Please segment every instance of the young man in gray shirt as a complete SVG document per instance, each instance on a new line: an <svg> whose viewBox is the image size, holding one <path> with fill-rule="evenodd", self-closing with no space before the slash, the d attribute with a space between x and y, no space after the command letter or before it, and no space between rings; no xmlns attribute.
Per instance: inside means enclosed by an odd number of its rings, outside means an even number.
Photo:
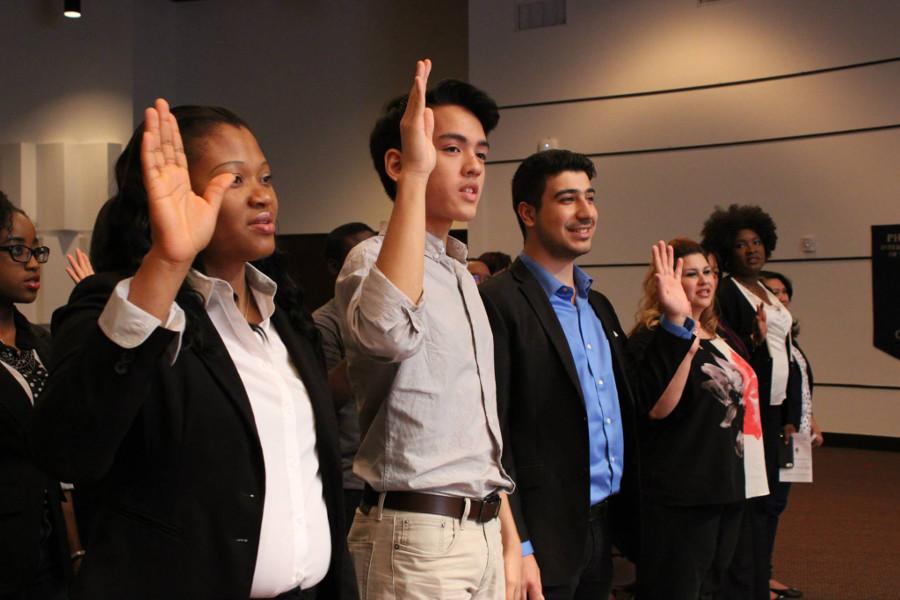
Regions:
<svg viewBox="0 0 900 600"><path fill-rule="evenodd" d="M394 206L385 232L358 245L348 256L336 285L351 386L360 412L361 442L353 470L367 485L348 538L363 599L402 598L504 598L504 552L510 563L505 572L511 577L507 598L516 593L521 557L513 520L504 497L514 486L501 465L502 441L497 412L491 329L475 284L466 267L466 246L448 235L453 222L473 219L484 183L487 135L499 119L496 105L485 93L464 82L447 80L425 94L431 61L417 62L416 78L409 96L392 101L374 128L369 144L375 166ZM501 543L501 520L505 539L513 540L505 548Z"/></svg>

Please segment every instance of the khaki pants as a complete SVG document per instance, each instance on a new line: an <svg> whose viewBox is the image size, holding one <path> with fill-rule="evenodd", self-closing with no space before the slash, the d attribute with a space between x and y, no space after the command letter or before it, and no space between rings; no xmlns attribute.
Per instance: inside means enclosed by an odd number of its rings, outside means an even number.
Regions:
<svg viewBox="0 0 900 600"><path fill-rule="evenodd" d="M353 559L361 600L503 600L505 583L499 518L483 524L449 517L373 507L367 516L357 509L348 538L349 549Z"/></svg>

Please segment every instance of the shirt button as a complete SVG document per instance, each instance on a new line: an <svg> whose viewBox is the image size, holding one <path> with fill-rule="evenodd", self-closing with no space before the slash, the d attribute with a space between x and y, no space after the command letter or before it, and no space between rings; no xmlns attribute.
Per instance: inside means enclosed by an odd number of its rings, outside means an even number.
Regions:
<svg viewBox="0 0 900 600"><path fill-rule="evenodd" d="M592 346L589 342L587 345L586 343L586 348L589 350L593 349L592 348Z"/></svg>
<svg viewBox="0 0 900 600"><path fill-rule="evenodd" d="M616 461L615 457L611 457L610 460L610 462L614 463Z"/></svg>
<svg viewBox="0 0 900 600"><path fill-rule="evenodd" d="M602 387L604 384L604 382L602 378L598 378L597 381L598 385Z"/></svg>
<svg viewBox="0 0 900 600"><path fill-rule="evenodd" d="M608 417L605 420L605 421L607 424L611 424L612 423L612 419Z"/></svg>

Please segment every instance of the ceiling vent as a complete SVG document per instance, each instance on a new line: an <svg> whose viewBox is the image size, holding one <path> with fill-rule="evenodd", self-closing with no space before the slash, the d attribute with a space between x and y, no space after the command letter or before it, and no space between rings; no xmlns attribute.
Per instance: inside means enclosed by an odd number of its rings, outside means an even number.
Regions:
<svg viewBox="0 0 900 600"><path fill-rule="evenodd" d="M516 30L519 31L566 24L566 0L516 0Z"/></svg>

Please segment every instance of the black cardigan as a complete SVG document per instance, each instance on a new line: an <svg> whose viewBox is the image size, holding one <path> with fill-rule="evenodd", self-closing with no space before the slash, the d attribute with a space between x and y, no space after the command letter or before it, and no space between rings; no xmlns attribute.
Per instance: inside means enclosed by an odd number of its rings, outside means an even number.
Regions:
<svg viewBox="0 0 900 600"><path fill-rule="evenodd" d="M743 500L745 493L743 459L737 444L742 430L744 409L740 403L739 391L721 398L715 392L711 377L703 369L721 371L727 360L709 340L702 340L693 358L690 371L680 400L671 413L663 419L651 419L648 414L669 384L668 380L653 377L640 386L638 405L641 416L639 432L642 462L642 490L647 498L663 504L689 506L732 503ZM629 350L637 363L646 360L645 351L654 336L654 331L642 326L629 338ZM671 364L662 369L644 369L644 376L678 369L678 364ZM668 360L674 357L656 352L653 360Z"/></svg>

